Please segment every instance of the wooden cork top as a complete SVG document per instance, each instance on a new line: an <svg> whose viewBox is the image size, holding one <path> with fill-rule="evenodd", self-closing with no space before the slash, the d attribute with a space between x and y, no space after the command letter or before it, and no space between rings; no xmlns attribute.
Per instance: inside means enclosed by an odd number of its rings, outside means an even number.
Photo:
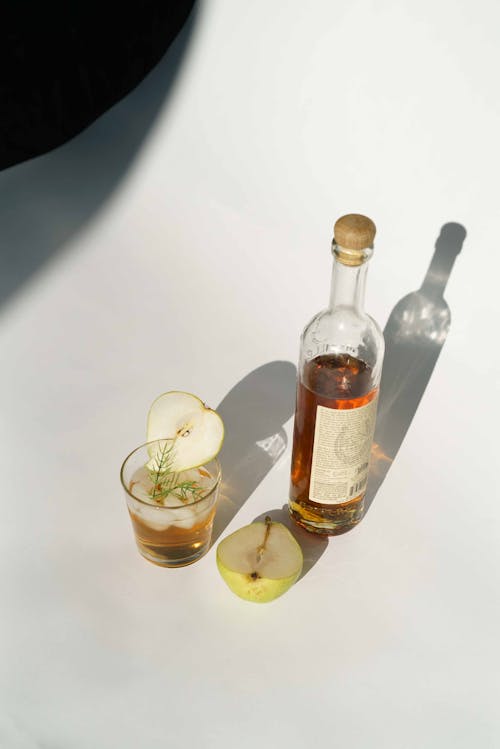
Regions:
<svg viewBox="0 0 500 749"><path fill-rule="evenodd" d="M376 231L376 227L373 221L369 218L360 214L347 214L338 219L334 226L334 240L335 244L345 249L358 251L372 247Z"/></svg>

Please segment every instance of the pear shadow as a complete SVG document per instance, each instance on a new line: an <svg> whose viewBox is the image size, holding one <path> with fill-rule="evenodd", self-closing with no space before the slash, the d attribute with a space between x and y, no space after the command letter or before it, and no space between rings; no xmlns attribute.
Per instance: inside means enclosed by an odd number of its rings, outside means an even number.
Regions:
<svg viewBox="0 0 500 749"><path fill-rule="evenodd" d="M253 370L232 388L216 409L225 423L225 441L219 457L221 463L223 478L220 497L214 523L212 541L213 545L266 475L286 451L287 437L283 426L293 414L295 398L296 378L296 368L292 363L285 361L273 361Z"/></svg>
<svg viewBox="0 0 500 749"><path fill-rule="evenodd" d="M267 516L271 517L271 520L284 524L292 534L301 548L304 558L302 571L298 581L302 580L324 553L328 545L328 537L312 533L302 528L293 521L288 510L288 505L286 504L279 508L275 508L263 513L255 518L253 522L264 522Z"/></svg>
<svg viewBox="0 0 500 749"><path fill-rule="evenodd" d="M196 2L185 23L163 57L135 88L71 140L49 152L18 164L0 172L0 224L2 228L0 243L0 302L6 301L26 281L32 276L96 215L120 184L141 148L173 88L190 43L196 23L197 7Z"/></svg>
<svg viewBox="0 0 500 749"><path fill-rule="evenodd" d="M402 298L393 309L384 330L384 336L386 348L381 381L376 428L372 452L368 486L365 498L365 514L369 509L393 462L405 437L422 398L450 329L451 313L443 295L457 256L461 251L466 235L466 229L459 223L448 223L443 225L435 245L435 252L421 287Z"/></svg>

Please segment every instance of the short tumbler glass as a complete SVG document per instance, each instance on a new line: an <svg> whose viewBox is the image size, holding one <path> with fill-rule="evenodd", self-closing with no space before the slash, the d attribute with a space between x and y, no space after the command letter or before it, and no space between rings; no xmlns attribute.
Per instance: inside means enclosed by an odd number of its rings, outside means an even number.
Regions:
<svg viewBox="0 0 500 749"><path fill-rule="evenodd" d="M181 488L175 490L165 499L160 498L156 500L151 498L151 473L146 466L171 440L158 440L142 445L129 454L122 466L120 475L138 548L143 557L159 566L178 567L194 563L209 550L216 505L221 479L221 469L218 459L213 459L204 465L176 474L171 479L172 486ZM195 492L182 490L182 486L195 486Z"/></svg>

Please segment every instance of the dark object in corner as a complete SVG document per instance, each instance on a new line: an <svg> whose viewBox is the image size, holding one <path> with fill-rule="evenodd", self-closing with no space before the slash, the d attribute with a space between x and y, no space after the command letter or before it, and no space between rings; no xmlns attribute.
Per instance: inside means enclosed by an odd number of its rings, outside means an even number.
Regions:
<svg viewBox="0 0 500 749"><path fill-rule="evenodd" d="M142 0L138 2L116 4L116 10L109 4L90 2L55 4L11 0L3 8L0 41L0 170L44 153L64 143L86 127L135 87L160 60L188 17L196 0Z"/></svg>

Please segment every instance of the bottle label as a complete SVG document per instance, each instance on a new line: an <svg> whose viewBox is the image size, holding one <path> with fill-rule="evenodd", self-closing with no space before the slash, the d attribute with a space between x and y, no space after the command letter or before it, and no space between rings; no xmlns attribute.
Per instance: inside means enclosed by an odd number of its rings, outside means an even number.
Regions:
<svg viewBox="0 0 500 749"><path fill-rule="evenodd" d="M335 409L317 405L309 496L310 500L322 504L340 504L357 497L365 491L367 483L370 455L375 425L377 402L376 396L371 402L358 408L350 409Z"/></svg>

